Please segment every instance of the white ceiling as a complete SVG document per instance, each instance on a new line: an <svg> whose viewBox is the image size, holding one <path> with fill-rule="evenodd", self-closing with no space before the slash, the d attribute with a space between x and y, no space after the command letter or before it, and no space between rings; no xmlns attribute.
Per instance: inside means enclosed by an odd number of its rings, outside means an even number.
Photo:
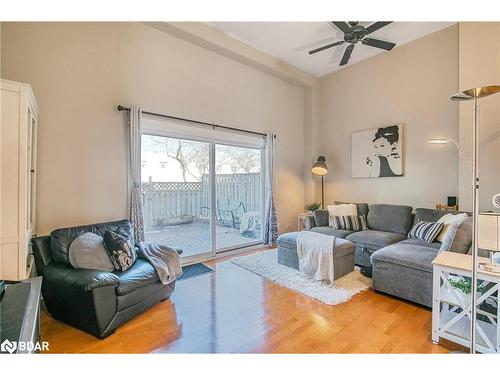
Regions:
<svg viewBox="0 0 500 375"><path fill-rule="evenodd" d="M320 77L342 68L339 63L346 46L344 45L323 51L311 56L307 52L311 48L343 39L342 32L327 22L210 22L209 25L223 32L229 36L240 40L310 74ZM454 22L394 22L372 33L370 37L392 42L398 45L414 40L431 33L454 24ZM357 43L347 66L381 53L391 53L381 49L375 48ZM360 22L361 25L368 26L373 22ZM327 40L311 47L311 43Z"/></svg>

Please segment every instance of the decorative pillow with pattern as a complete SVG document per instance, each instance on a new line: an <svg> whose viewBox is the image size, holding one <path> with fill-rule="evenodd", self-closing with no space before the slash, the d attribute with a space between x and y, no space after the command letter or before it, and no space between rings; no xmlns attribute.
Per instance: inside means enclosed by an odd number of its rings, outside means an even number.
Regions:
<svg viewBox="0 0 500 375"><path fill-rule="evenodd" d="M346 215L342 216L331 216L332 227L335 229L349 230L356 231L362 231L367 229L366 217L363 215L359 216L357 215Z"/></svg>
<svg viewBox="0 0 500 375"><path fill-rule="evenodd" d="M327 207L329 215L329 226L333 228L333 219L331 219L335 216L354 216L358 215L357 208L358 207L354 204L336 204L332 205L328 205Z"/></svg>
<svg viewBox="0 0 500 375"><path fill-rule="evenodd" d="M107 230L106 230L104 234L104 244L107 251L110 257L115 269L123 272L130 268L134 263L137 257L134 247L131 241L125 237L117 233Z"/></svg>
<svg viewBox="0 0 500 375"><path fill-rule="evenodd" d="M426 242L431 243L435 240L441 231L443 230L444 224L443 222L433 222L419 221L415 223L408 234L408 238L413 238L422 240Z"/></svg>

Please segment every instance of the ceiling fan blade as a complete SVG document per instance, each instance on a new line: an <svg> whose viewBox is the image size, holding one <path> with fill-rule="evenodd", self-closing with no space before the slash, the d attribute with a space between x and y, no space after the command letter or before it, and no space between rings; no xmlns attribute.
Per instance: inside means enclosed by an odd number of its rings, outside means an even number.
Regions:
<svg viewBox="0 0 500 375"><path fill-rule="evenodd" d="M360 41L365 45L368 45L374 47L390 51L397 44L393 43L384 41L377 39L369 38L365 38Z"/></svg>
<svg viewBox="0 0 500 375"><path fill-rule="evenodd" d="M315 49L308 52L311 55L324 50L340 45L344 43L344 41L339 41L334 43L328 44L326 45Z"/></svg>
<svg viewBox="0 0 500 375"><path fill-rule="evenodd" d="M295 51L299 52L301 51L308 50L315 47L319 45L322 45L326 43L329 43L337 39L336 37L328 37L330 38L326 38L302 45L295 48Z"/></svg>
<svg viewBox="0 0 500 375"><path fill-rule="evenodd" d="M333 64L334 62L338 63L340 60L342 56L344 51L343 52L342 48L334 48L332 52L331 51L331 56L329 60L329 64Z"/></svg>
<svg viewBox="0 0 500 375"><path fill-rule="evenodd" d="M366 31L368 35L369 34L393 22L391 21L382 21L380 22L376 22L365 28Z"/></svg>
<svg viewBox="0 0 500 375"><path fill-rule="evenodd" d="M349 61L352 51L354 47L354 44L352 44L348 46L345 51L341 61L339 65L341 66L345 65Z"/></svg>
<svg viewBox="0 0 500 375"><path fill-rule="evenodd" d="M349 32L350 27L346 22L332 21L330 22L337 27L339 29L345 34L348 30Z"/></svg>

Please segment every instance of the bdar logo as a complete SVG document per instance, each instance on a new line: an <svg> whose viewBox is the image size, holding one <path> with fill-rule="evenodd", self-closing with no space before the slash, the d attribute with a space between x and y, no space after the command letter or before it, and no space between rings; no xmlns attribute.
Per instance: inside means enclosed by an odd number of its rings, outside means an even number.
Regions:
<svg viewBox="0 0 500 375"><path fill-rule="evenodd" d="M17 342L11 342L10 340L6 339L5 339L0 346L0 351L5 352L11 353L11 354L15 352L17 348Z"/></svg>

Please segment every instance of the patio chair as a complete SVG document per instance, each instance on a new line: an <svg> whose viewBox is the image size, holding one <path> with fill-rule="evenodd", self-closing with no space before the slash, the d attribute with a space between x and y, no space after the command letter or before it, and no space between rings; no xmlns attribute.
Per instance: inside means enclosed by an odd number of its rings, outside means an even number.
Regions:
<svg viewBox="0 0 500 375"><path fill-rule="evenodd" d="M241 217L247 212L246 207L244 203L240 200L229 198L224 198L222 199L217 199L217 218L218 222L225 226L231 226L236 229L239 229L241 222Z"/></svg>

